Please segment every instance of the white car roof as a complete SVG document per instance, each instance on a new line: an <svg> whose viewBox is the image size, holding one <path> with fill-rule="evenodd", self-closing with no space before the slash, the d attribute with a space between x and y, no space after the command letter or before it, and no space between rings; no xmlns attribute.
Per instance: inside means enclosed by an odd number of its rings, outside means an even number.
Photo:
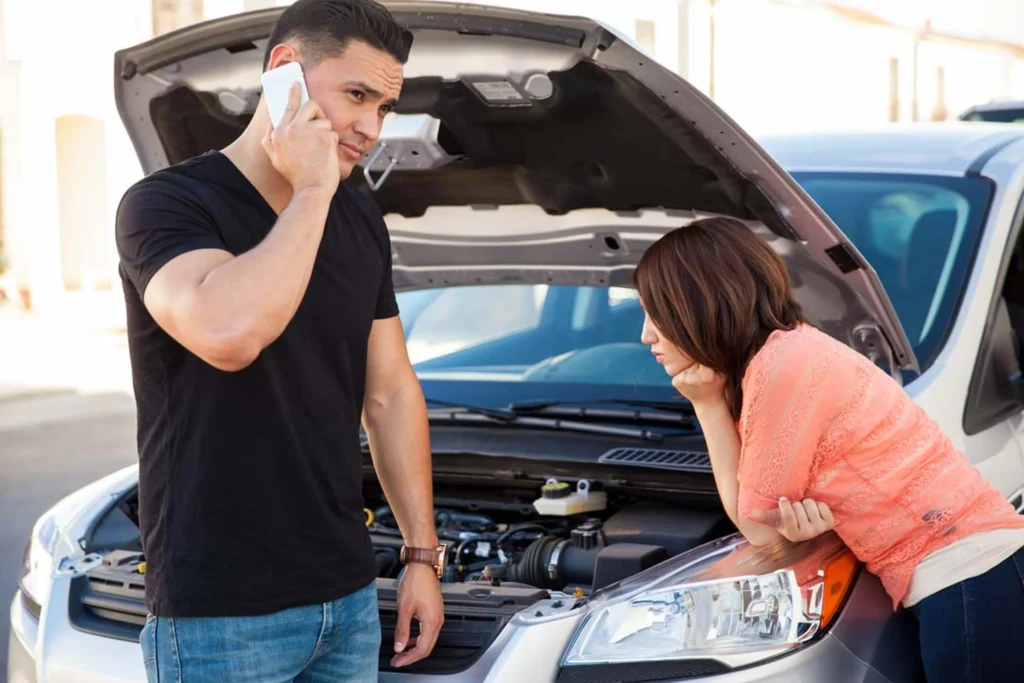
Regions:
<svg viewBox="0 0 1024 683"><path fill-rule="evenodd" d="M902 172L961 176L976 170L999 149L1024 137L1024 126L996 123L972 122L893 124L872 129L778 134L759 137L758 142L789 172L812 171Z"/></svg>

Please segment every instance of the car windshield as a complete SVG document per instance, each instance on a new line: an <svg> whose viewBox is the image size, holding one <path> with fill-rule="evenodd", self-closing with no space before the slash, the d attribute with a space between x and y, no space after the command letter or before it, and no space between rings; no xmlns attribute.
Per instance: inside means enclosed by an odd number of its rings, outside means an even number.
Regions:
<svg viewBox="0 0 1024 683"><path fill-rule="evenodd" d="M397 294L410 355L426 394L432 398L479 404L506 404L513 401L542 399L571 400L629 399L634 400L663 400L677 398L663 369L639 340L644 315L635 291L629 288L538 285L490 285L437 288Z"/></svg>
<svg viewBox="0 0 1024 683"><path fill-rule="evenodd" d="M627 288L506 284L434 288L397 294L411 358L428 397L444 400L489 405L541 398L559 400L623 399L661 401L678 397L663 370L640 340L643 313L634 290ZM878 272L923 368L932 361L950 324L962 292L989 195L989 185L978 179L919 176L817 173L800 173L793 176L837 223Z"/></svg>

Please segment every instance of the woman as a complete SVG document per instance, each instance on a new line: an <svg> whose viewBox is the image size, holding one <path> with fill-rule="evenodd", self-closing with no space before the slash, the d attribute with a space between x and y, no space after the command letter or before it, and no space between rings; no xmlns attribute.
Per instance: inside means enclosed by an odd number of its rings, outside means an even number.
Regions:
<svg viewBox="0 0 1024 683"><path fill-rule="evenodd" d="M919 621L922 654L929 683L1011 680L1019 676L1024 643L1024 521L890 376L851 348L809 325L795 302L785 264L767 244L741 222L710 217L665 235L642 256L634 277L646 315L642 337L681 394L691 401L707 441L717 487L726 513L751 544L768 544L783 534L792 540L806 539L832 528L881 581L895 604L910 608Z"/></svg>

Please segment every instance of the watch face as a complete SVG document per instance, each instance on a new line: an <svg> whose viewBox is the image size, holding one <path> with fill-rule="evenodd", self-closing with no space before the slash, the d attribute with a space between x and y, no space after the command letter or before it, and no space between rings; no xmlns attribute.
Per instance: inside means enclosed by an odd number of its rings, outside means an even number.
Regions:
<svg viewBox="0 0 1024 683"><path fill-rule="evenodd" d="M443 579L445 570L446 570L448 563L448 557L447 553L448 547L445 543L439 546L439 558L438 575L439 579Z"/></svg>

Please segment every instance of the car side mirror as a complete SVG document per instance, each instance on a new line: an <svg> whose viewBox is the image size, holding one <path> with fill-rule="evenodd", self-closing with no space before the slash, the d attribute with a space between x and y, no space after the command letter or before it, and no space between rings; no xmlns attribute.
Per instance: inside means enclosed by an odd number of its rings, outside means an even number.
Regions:
<svg viewBox="0 0 1024 683"><path fill-rule="evenodd" d="M1007 305L1004 299L1000 296L990 324L983 336L968 393L963 422L965 433L969 435L975 434L1024 409L1024 376L1021 369L1020 359L1024 350L1021 344L1021 337L1012 325Z"/></svg>

